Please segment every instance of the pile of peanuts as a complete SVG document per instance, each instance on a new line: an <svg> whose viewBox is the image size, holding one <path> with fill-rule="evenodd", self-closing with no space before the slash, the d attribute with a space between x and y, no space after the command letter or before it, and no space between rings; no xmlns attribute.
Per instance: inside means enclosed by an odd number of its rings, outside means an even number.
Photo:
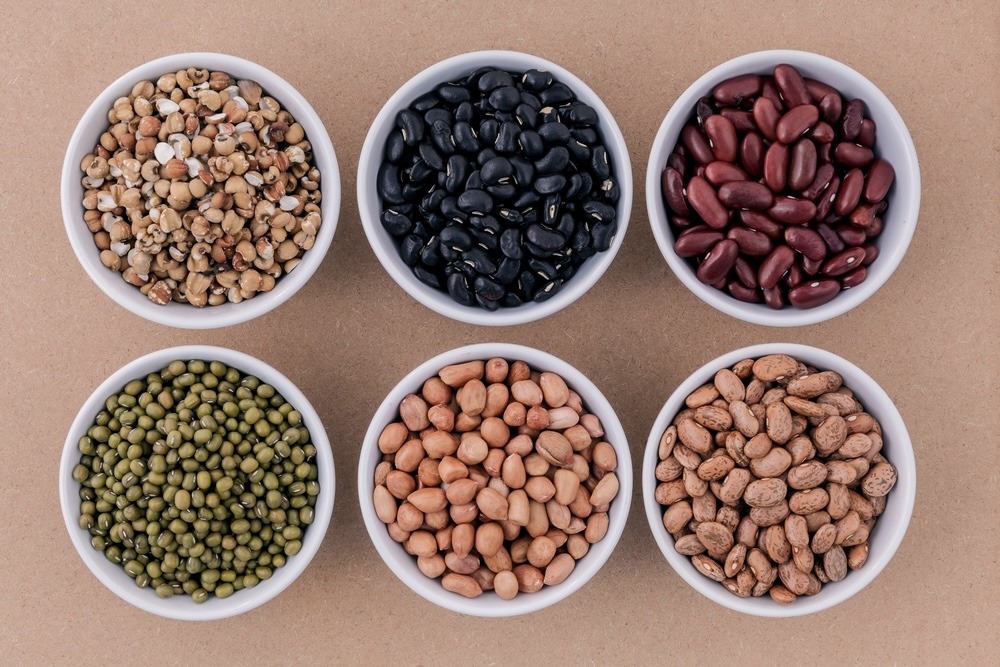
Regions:
<svg viewBox="0 0 1000 667"><path fill-rule="evenodd" d="M655 498L664 508L663 525L674 538L676 551L690 557L696 569L739 597L770 595L777 603L788 604L801 595L815 595L825 583L838 581L867 562L868 538L896 480L896 469L880 454L883 444L880 424L867 413L837 372L815 370L786 355L777 354L743 361L717 372L713 381L694 390L659 442Z"/></svg>
<svg viewBox="0 0 1000 667"><path fill-rule="evenodd" d="M447 366L424 383L419 394L408 394L399 405L399 420L386 425L377 442L383 458L374 471L374 509L392 538L414 557L421 572L429 578L440 578L444 589L472 599L491 589L504 600L563 582L592 545L603 539L609 528L608 510L619 489L616 448L602 439L605 433L597 416L587 412L579 395L556 373L533 371L526 362L491 358Z"/></svg>
<svg viewBox="0 0 1000 667"><path fill-rule="evenodd" d="M311 146L301 125L254 81L237 80L226 73L191 67L136 83L129 94L117 99L107 115L110 124L93 150L81 160L84 220L100 253L101 262L158 305L177 301L201 307L241 302L274 288L276 281L296 267L305 251L313 247L321 222L320 172L314 164Z"/></svg>

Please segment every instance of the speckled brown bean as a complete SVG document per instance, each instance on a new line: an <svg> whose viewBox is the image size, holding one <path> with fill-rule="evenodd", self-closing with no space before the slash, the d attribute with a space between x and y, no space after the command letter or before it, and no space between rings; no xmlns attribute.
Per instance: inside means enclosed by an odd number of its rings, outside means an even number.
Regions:
<svg viewBox="0 0 1000 667"><path fill-rule="evenodd" d="M729 162L734 162L737 158L737 141L736 130L732 122L723 116L717 114L709 117L705 120L704 129L710 141L711 148L717 160Z"/></svg>
<svg viewBox="0 0 1000 667"><path fill-rule="evenodd" d="M687 197L689 203L710 228L722 229L728 224L729 213L719 200L715 191L706 179L700 176L695 176L687 185Z"/></svg>

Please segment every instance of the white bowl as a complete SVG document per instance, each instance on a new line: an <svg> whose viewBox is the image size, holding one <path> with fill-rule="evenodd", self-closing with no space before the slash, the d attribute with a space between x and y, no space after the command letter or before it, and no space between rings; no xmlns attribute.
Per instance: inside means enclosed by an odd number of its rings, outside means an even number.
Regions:
<svg viewBox="0 0 1000 667"><path fill-rule="evenodd" d="M552 605L574 593L595 575L611 555L625 527L632 496L632 465L625 434L614 410L602 393L586 376L566 362L550 354L525 346L497 343L483 343L456 348L435 356L414 369L393 388L377 410L366 433L360 456L358 475L359 502L367 531L378 552L389 568L407 587L427 600L452 611L480 617L508 617L533 612ZM426 577L417 567L416 560L389 536L386 526L376 515L373 501L375 468L381 460L378 439L385 426L398 419L400 401L409 393L419 392L425 380L436 375L443 366L493 357L525 361L534 370L556 372L580 395L586 408L599 418L605 431L604 439L614 446L618 461L617 476L621 487L610 508L608 532L602 540L591 546L589 552L578 561L573 571L564 582L530 594L521 593L511 600L503 600L491 591L472 600L445 590L439 580Z"/></svg>
<svg viewBox="0 0 1000 667"><path fill-rule="evenodd" d="M238 57L216 53L181 53L160 58L139 66L120 77L103 91L84 113L71 138L63 166L61 184L61 200L64 223L70 242L79 261L89 276L106 295L126 309L153 322L186 329L211 329L245 322L271 311L295 294L319 268L332 242L340 210L341 190L340 175L335 151L322 121L306 100L288 82L264 67ZM81 160L97 145L100 136L108 127L107 114L116 99L129 94L133 86L141 80L156 80L163 74L192 66L226 72L235 77L254 80L301 124L313 149L315 163L321 174L321 209L322 223L313 247L303 254L300 264L290 273L281 277L272 290L237 304L231 303L201 308L182 303L154 304L135 287L125 282L120 274L102 265L91 233L83 221Z"/></svg>
<svg viewBox="0 0 1000 667"><path fill-rule="evenodd" d="M481 51L467 53L450 58L426 68L401 86L389 99L374 120L363 145L359 161L357 183L360 216L369 242L380 262L396 283L416 300L439 314L470 324L501 326L521 324L541 319L570 305L594 285L610 265L622 244L629 221L633 192L631 165L623 136L611 112L594 91L573 74L556 64L533 55L510 51ZM617 206L618 228L611 247L586 261L556 295L542 303L529 302L515 308L502 308L492 312L476 307L463 306L452 300L446 291L435 289L421 282L401 259L396 242L380 222L381 204L376 185L386 140L400 111L409 107L413 100L444 82L459 79L486 65L521 72L534 68L551 72L555 78L571 88L579 100L593 107L599 114L599 132L607 148L612 164L612 171L621 191Z"/></svg>
<svg viewBox="0 0 1000 667"><path fill-rule="evenodd" d="M916 487L916 466L911 442L905 425L892 400L872 378L852 363L828 351L804 345L780 343L769 343L739 349L712 360L691 374L670 396L653 425L644 453L642 475L642 490L647 519L659 548L674 570L691 586L706 597L730 609L752 615L770 617L793 617L818 612L837 605L865 588L889 563L903 539L913 511ZM897 470L897 483L887 497L886 509L878 519L869 539L870 552L867 562L858 570L852 571L840 582L824 584L819 594L809 597L800 597L788 605L780 605L767 596L759 598L740 598L696 570L690 558L675 551L673 538L662 525L663 509L654 497L657 481L655 477L660 437L683 406L688 393L711 380L719 369L730 367L738 361L777 353L787 354L818 369L837 371L870 415L876 418L882 427L884 442L883 453Z"/></svg>
<svg viewBox="0 0 1000 667"><path fill-rule="evenodd" d="M205 345L190 345L161 349L127 363L98 386L82 406L68 432L60 462L59 483L60 503L65 524L74 546L88 568L106 588L125 601L148 612L171 619L195 621L223 619L252 610L281 593L303 572L320 547L330 522L335 494L335 479L333 455L325 429L315 410L299 389L285 376L267 364L249 355L225 348ZM80 509L79 484L72 477L73 468L80 462L78 443L103 407L107 397L118 392L130 381L161 369L176 359L219 361L246 374L251 374L269 384L302 414L304 424L310 432L310 440L317 450L316 461L321 489L316 501L314 522L304 532L300 553L288 558L284 566L276 569L271 577L252 588L241 590L224 599L213 597L198 605L185 595L162 599L150 588L139 589L121 566L111 562L90 544L90 533L79 526Z"/></svg>
<svg viewBox="0 0 1000 667"><path fill-rule="evenodd" d="M810 325L830 319L855 308L877 291L890 277L901 261L909 245L917 223L921 190L918 161L911 137L900 115L886 96L869 80L843 63L814 53L789 50L774 50L752 53L732 59L714 68L692 84L671 107L659 129L652 145L646 175L646 196L648 213L654 236L662 254L677 277L702 300L717 309L747 322L780 327ZM867 104L867 114L877 125L877 154L891 163L895 171L895 180L888 198L890 205L883 217L885 229L875 242L879 249L879 257L868 267L866 280L858 286L842 291L832 300L815 308L801 310L787 305L783 310L775 310L766 305L741 302L728 294L698 280L692 267L673 250L675 236L669 225L666 207L661 192L661 174L684 126L690 118L698 98L710 95L714 85L731 77L748 73L771 74L775 66L782 63L792 64L805 77L817 79L838 89L846 100L860 98Z"/></svg>

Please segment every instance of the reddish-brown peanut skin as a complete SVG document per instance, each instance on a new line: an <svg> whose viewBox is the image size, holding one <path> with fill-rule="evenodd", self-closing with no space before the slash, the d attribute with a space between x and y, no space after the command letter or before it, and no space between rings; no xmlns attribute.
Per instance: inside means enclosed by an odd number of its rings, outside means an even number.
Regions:
<svg viewBox="0 0 1000 667"><path fill-rule="evenodd" d="M723 233L703 225L686 230L675 240L674 249L680 257L694 257L706 253L717 243L723 239Z"/></svg>
<svg viewBox="0 0 1000 667"><path fill-rule="evenodd" d="M777 87L789 108L810 104L812 100L803 78L795 68L786 64L780 64L774 68L774 80Z"/></svg>
<svg viewBox="0 0 1000 667"><path fill-rule="evenodd" d="M709 226L718 229L724 228L728 222L729 216L728 212L718 199L715 191L706 179L696 175L688 184L687 191L687 197L690 205Z"/></svg>
<svg viewBox="0 0 1000 667"><path fill-rule="evenodd" d="M786 144L792 143L808 131L819 119L819 109L812 104L805 104L793 108L783 115L777 124L776 129L777 140Z"/></svg>
<svg viewBox="0 0 1000 667"><path fill-rule="evenodd" d="M738 247L735 241L729 239L725 239L716 244L699 266L696 273L699 280L707 284L714 284L725 277L732 268L738 256Z"/></svg>
<svg viewBox="0 0 1000 667"><path fill-rule="evenodd" d="M797 307L803 309L816 307L829 301L835 297L840 290L840 282L830 279L806 282L788 291L788 301Z"/></svg>
<svg viewBox="0 0 1000 667"><path fill-rule="evenodd" d="M786 245L780 245L773 250L762 262L758 272L758 282L761 287L765 289L769 289L775 287L783 276L790 268L794 264L795 258L794 251Z"/></svg>
<svg viewBox="0 0 1000 667"><path fill-rule="evenodd" d="M731 121L719 114L711 116L705 120L704 129L710 140L713 153L717 160L729 162L734 162L738 156L738 147L736 131Z"/></svg>
<svg viewBox="0 0 1000 667"><path fill-rule="evenodd" d="M734 181L724 184L719 188L718 197L721 202L731 208L736 208L758 210L767 210L773 203L774 199L771 190L764 185L753 181Z"/></svg>
<svg viewBox="0 0 1000 667"><path fill-rule="evenodd" d="M875 203L883 200L887 194L894 180L894 170L890 163L881 159L877 159L872 164L865 179L864 193L864 197L868 202Z"/></svg>

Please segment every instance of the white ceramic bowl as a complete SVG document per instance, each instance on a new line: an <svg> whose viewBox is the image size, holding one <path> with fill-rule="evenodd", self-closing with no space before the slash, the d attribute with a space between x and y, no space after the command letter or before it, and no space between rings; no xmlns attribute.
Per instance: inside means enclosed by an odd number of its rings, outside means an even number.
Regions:
<svg viewBox="0 0 1000 667"><path fill-rule="evenodd" d="M698 79L673 104L660 127L652 145L646 175L646 196L648 213L653 233L662 254L675 274L695 295L716 309L748 322L773 326L799 326L813 324L833 318L856 307L877 291L889 278L902 260L916 227L921 193L919 166L911 137L897 110L879 88L858 72L835 60L809 52L786 50L774 50L747 54L721 64ZM675 236L668 223L666 206L661 194L661 174L684 126L691 116L698 98L710 95L714 85L731 77L748 73L771 74L775 66L782 63L792 64L805 77L818 79L839 90L846 101L858 97L867 103L867 114L877 125L876 153L891 163L895 171L895 181L888 198L890 205L884 216L884 230L876 241L880 256L868 267L866 280L859 286L843 291L827 303L811 309L801 310L788 306L779 311L764 304L746 303L699 281L693 268L673 251Z"/></svg>
<svg viewBox="0 0 1000 667"><path fill-rule="evenodd" d="M139 66L120 77L98 96L83 115L70 140L63 167L61 183L61 200L64 223L73 250L88 275L107 296L126 309L151 321L170 326L191 329L207 329L227 326L247 321L271 311L295 294L319 268L332 242L340 210L341 188L339 169L335 152L323 122L302 95L286 81L266 68L238 57L216 53L181 53L160 58ZM300 264L290 273L279 279L273 290L237 304L228 303L212 307L197 308L187 304L171 302L163 306L154 304L135 287L122 280L121 275L102 265L91 233L83 221L81 160L97 145L100 135L108 128L107 113L117 98L128 94L136 83L142 80L156 80L164 73L177 71L192 66L227 72L234 77L255 80L301 123L313 150L315 163L322 175L322 224L313 247L303 255Z"/></svg>
<svg viewBox="0 0 1000 667"><path fill-rule="evenodd" d="M60 462L59 485L60 503L65 524L74 546L88 568L106 588L125 601L150 613L173 619L195 621L222 619L252 610L278 595L303 572L318 550L327 531L332 513L335 494L335 479L333 455L325 429L313 407L302 393L289 379L267 364L249 355L225 348L205 345L191 345L162 349L129 362L97 387L80 409L69 430ZM90 533L79 526L80 508L79 485L71 475L80 458L77 446L96 416L104 407L107 397L118 392L130 381L161 369L176 359L218 361L270 384L302 414L304 423L317 450L316 461L321 489L316 501L314 522L304 532L301 551L272 573L272 577L249 589L240 590L224 600L213 597L201 604L196 604L186 595L162 599L151 588L139 589L121 566L109 562L102 552L95 550L90 543Z"/></svg>
<svg viewBox="0 0 1000 667"><path fill-rule="evenodd" d="M625 434L614 410L602 393L586 376L566 362L552 355L533 348L513 344L485 343L456 348L433 357L413 370L394 387L377 410L366 433L360 456L358 479L359 502L369 536L388 567L406 586L427 600L447 609L464 614L486 617L508 617L533 612L554 604L575 592L594 576L610 556L623 532L630 507L632 491L632 465ZM386 526L376 515L373 501L375 469L383 456L378 448L378 438L386 425L399 419L399 403L406 394L419 392L425 380L437 374L441 368L452 364L495 357L526 361L533 370L557 372L580 395L586 408L599 418L605 431L604 439L615 447L618 461L616 473L621 487L610 508L608 532L602 540L594 544L563 583L529 594L521 593L511 600L504 601L491 591L471 600L445 590L438 579L430 579L420 572L413 557L389 536Z"/></svg>
<svg viewBox="0 0 1000 667"><path fill-rule="evenodd" d="M455 56L428 67L409 80L393 94L375 118L364 142L359 161L357 184L360 215L369 243L382 265L399 286L419 302L442 315L471 324L502 326L521 324L541 319L570 305L595 284L611 264L623 241L629 221L633 192L631 165L623 136L611 112L594 91L573 74L556 64L533 55L509 51L479 51ZM586 261L556 295L542 303L530 302L516 308L502 308L492 312L476 307L463 306L452 300L446 291L435 289L421 282L400 257L396 242L380 222L381 203L375 186L388 134L395 127L396 115L411 104L413 100L444 82L459 79L484 66L498 67L511 71L524 71L534 68L550 71L555 78L569 86L581 101L593 107L600 115L599 132L605 143L612 163L612 172L620 187L620 197L617 204L618 228L611 247Z"/></svg>
<svg viewBox="0 0 1000 667"><path fill-rule="evenodd" d="M913 511L916 487L916 466L911 442L905 425L892 400L872 378L852 363L830 352L809 346L781 343L769 343L739 349L712 360L691 374L670 396L653 425L644 453L642 475L642 490L647 519L659 548L674 570L691 586L706 597L730 609L753 615L769 617L795 617L821 611L837 605L865 588L887 566L903 539ZM789 605L780 605L767 596L759 598L740 598L696 570L689 557L679 554L674 548L674 540L662 524L663 509L654 497L656 487L655 468L658 463L658 447L660 438L675 416L684 406L685 397L700 385L711 381L718 369L730 367L740 360L783 352L819 369L837 371L870 415L878 420L883 430L884 446L882 452L898 471L897 483L887 497L887 505L869 538L870 552L867 562L858 571L852 571L840 582L824 584L819 594L811 597L800 597Z"/></svg>

